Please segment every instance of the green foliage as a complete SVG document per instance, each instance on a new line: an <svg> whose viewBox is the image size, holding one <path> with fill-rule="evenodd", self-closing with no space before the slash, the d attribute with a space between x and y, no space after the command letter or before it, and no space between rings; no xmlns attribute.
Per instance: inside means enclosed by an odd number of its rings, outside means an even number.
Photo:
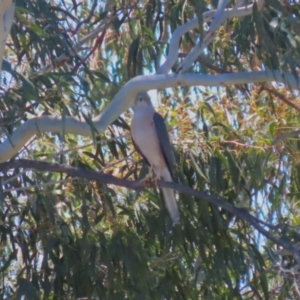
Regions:
<svg viewBox="0 0 300 300"><path fill-rule="evenodd" d="M0 298L55 299L295 299L299 296L296 287L298 274L285 271L294 266L295 261L288 253L282 254L274 243L270 242L245 221L224 210L190 196L179 194L178 201L181 213L181 224L173 229L159 189L146 189L140 192L92 181L70 178L63 173L41 172L16 169L1 175L2 185L0 196L1 277ZM93 139L59 133L39 134L17 156L111 173L121 178L137 180L143 171L143 163L133 148L129 134L130 112L119 117L104 134L98 135L91 120L102 111L121 87L134 76L155 72L167 54L171 35L177 27L195 17L202 23L201 13L217 5L216 1L164 1L116 2L112 12L115 16L102 39L100 35L86 43L82 51L75 53L73 45L97 27L106 15L100 3L87 3L19 0L17 4L15 19L7 45L0 92L1 127L4 138L30 118L45 115L72 116L87 121L93 133ZM247 208L254 215L272 225L270 232L293 244L299 240L299 219L300 163L298 134L285 135L299 128L299 114L272 92L274 85L250 85L222 88L181 88L162 91L158 110L166 117L174 144L176 159L175 181L214 195L234 205ZM255 7L253 14L242 19L232 18L219 29L213 42L208 48L205 57L200 57L191 70L211 74L268 68L297 73L300 59L299 38L300 4L268 0L261 12ZM178 63L190 51L207 27L203 26L185 34L180 42ZM299 105L290 90L276 88L289 101Z"/></svg>

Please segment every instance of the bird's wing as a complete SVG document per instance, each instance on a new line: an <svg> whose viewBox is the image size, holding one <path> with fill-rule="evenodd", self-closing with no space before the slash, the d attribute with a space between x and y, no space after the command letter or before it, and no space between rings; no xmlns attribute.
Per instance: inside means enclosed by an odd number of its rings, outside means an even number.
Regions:
<svg viewBox="0 0 300 300"><path fill-rule="evenodd" d="M153 122L160 146L161 151L165 160L167 166L172 177L173 172L172 171L173 164L175 163L175 159L174 155L170 141L166 126L164 120L162 116L156 112L155 112L153 116Z"/></svg>
<svg viewBox="0 0 300 300"><path fill-rule="evenodd" d="M150 165L150 164L148 160L144 154L142 152L138 146L135 142L133 137L131 133L131 139L135 149L136 149L136 150L143 158L148 165L149 167Z"/></svg>

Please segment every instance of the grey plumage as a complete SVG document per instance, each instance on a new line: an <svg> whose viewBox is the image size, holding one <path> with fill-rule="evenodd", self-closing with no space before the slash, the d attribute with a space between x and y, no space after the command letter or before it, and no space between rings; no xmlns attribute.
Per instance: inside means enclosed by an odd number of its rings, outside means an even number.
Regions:
<svg viewBox="0 0 300 300"><path fill-rule="evenodd" d="M134 104L134 114L131 125L131 132L133 141L137 149L152 168L157 177L165 181L172 182L172 167L175 161L168 133L163 118L155 111L148 93L142 92L137 94ZM179 212L174 192L172 189L162 188L165 203L174 224L179 223Z"/></svg>

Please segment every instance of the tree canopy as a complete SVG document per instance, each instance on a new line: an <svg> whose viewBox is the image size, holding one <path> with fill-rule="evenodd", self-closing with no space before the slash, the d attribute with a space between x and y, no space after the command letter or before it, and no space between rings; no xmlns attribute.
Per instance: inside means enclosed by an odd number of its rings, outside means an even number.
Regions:
<svg viewBox="0 0 300 300"><path fill-rule="evenodd" d="M0 196L0 255L0 299L121 299L300 299L299 269L300 161L299 121L300 7L298 1L259 0L255 2L222 0L218 1L151 0L147 1L92 1L0 0L0 64L3 57L0 90L0 111L1 133L0 156L1 185ZM134 148L130 136L131 106L138 91L148 91L157 110L165 119L175 152L174 183L159 182L146 187L141 181L149 169ZM176 192L181 218L179 225L173 227L160 190L162 186L172 187Z"/></svg>

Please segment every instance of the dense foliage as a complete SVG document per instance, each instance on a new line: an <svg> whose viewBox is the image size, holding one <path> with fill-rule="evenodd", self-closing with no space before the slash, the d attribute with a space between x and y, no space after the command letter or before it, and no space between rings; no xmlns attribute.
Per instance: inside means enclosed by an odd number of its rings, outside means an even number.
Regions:
<svg viewBox="0 0 300 300"><path fill-rule="evenodd" d="M0 274L1 278L0 299L7 299L93 299L300 299L298 273L293 256L272 242L241 218L190 195L177 194L181 215L181 223L173 229L159 189L149 188L139 192L98 181L74 178L63 173L45 172L17 168L2 174L0 222L1 251ZM124 179L137 180L145 175L145 165L134 149L130 137L129 127L132 111L125 112L102 135L95 132L91 119L99 114L126 82L137 75L154 74L169 52L168 44L174 30L197 15L200 26L181 37L178 59L172 73L211 24L203 23L202 13L217 7L217 1L198 3L194 1L115 1L104 29L91 39L84 40L84 48L78 53L74 45L96 28L108 15L102 2L92 1L75 2L36 0L17 0L15 18L7 44L1 77L0 100L2 141L29 119L42 115L73 116L90 123L94 138L51 132L35 136L15 157L62 164L108 173ZM264 226L271 234L297 246L299 221L300 174L299 105L298 92L276 83L250 84L216 88L200 87L181 87L150 93L153 98L157 95L156 108L166 119L176 154L175 182L212 194L238 207L245 207L254 215L271 226ZM295 1L266 0L260 12L255 4L252 14L241 18L229 19L219 28L213 41L191 68L190 72L212 74L268 69L286 71L297 77L300 60L300 5Z"/></svg>

